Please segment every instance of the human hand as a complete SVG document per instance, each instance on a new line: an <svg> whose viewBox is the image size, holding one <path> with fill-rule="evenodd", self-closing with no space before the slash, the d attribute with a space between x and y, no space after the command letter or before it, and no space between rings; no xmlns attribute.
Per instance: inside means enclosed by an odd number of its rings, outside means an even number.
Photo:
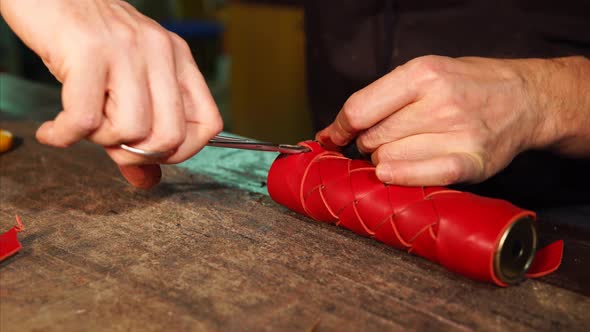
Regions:
<svg viewBox="0 0 590 332"><path fill-rule="evenodd" d="M327 145L343 146L355 139L360 152L370 153L379 179L387 183L410 186L433 185L446 185L462 182L480 182L495 174L509 164L515 155L526 149L537 146L544 139L541 128L545 115L538 111L534 99L529 96L527 84L517 60L502 60L479 58L462 58L456 59L437 56L428 56L415 59L399 67L370 85L352 95L346 102L333 123L316 135L316 139Z"/></svg>
<svg viewBox="0 0 590 332"><path fill-rule="evenodd" d="M62 93L63 111L53 120L45 123L37 130L37 139L42 143L58 147L67 147L83 139L102 145L130 183L138 187L149 188L159 181L161 174L159 163L166 164L182 162L197 153L207 142L222 129L222 121L214 101L185 41L142 14L126 2L118 0L60 0L46 1L24 0L3 0L0 4L0 11L7 22L19 37L40 56L51 72L63 85ZM167 157L154 161L120 149L121 142L148 151L172 151Z"/></svg>

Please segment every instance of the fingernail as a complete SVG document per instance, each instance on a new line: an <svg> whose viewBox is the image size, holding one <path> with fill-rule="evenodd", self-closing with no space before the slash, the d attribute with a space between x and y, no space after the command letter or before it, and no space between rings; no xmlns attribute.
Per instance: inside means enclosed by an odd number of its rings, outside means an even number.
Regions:
<svg viewBox="0 0 590 332"><path fill-rule="evenodd" d="M378 178L381 182L385 182L387 183L392 182L393 179L390 167L388 165L380 164L376 166L376 174Z"/></svg>
<svg viewBox="0 0 590 332"><path fill-rule="evenodd" d="M339 150L339 146L336 145L331 139L328 133L327 134L325 129L316 134L316 140L320 142L325 149L330 150Z"/></svg>

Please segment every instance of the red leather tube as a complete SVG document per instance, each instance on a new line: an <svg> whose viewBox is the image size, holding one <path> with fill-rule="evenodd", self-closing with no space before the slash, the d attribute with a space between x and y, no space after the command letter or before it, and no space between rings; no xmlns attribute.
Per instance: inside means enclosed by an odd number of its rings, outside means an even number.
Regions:
<svg viewBox="0 0 590 332"><path fill-rule="evenodd" d="M551 254L543 254L545 262L532 262L537 242L534 225L535 213L515 206L506 201L488 198L440 187L406 187L382 184L376 176L374 166L366 161L348 159L339 153L325 150L316 142L303 142L312 150L308 153L279 156L272 165L268 178L268 188L270 196L281 205L319 221L328 222L348 228L358 234L374 238L395 248L404 250L438 263L450 270L476 280L491 282L501 286L520 281L531 265L543 267L543 271L535 271L530 275L539 276L555 270L561 261L562 242L550 246Z"/></svg>

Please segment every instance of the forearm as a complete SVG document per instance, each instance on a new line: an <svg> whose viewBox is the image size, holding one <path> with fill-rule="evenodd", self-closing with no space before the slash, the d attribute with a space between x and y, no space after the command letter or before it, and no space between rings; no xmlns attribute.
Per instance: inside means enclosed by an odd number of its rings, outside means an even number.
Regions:
<svg viewBox="0 0 590 332"><path fill-rule="evenodd" d="M590 157L590 59L583 57L566 57L546 60L521 60L526 92L531 110L538 113L540 119L538 129L534 135L531 148L548 149L564 155L580 157Z"/></svg>

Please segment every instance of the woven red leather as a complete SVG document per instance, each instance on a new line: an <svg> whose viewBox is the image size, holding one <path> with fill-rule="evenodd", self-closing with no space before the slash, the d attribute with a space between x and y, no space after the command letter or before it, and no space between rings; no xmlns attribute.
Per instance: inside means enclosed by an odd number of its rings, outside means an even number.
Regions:
<svg viewBox="0 0 590 332"><path fill-rule="evenodd" d="M534 212L518 208L506 201L478 196L470 193L451 190L443 187L405 187L383 184L376 176L374 166L366 161L348 159L339 153L325 150L316 142L304 142L312 151L307 153L279 156L272 165L268 178L269 195L277 202L293 210L319 221L328 222L345 227L361 235L374 238L393 247L413 253L440 264L452 271L477 280L492 282L501 286L506 286L494 273L493 262L494 254L501 236L511 223L524 216L535 218ZM561 262L561 253L554 250L553 261L546 263L537 262L537 266L549 266L555 270L557 255ZM536 275L543 275L544 271L536 271Z"/></svg>

